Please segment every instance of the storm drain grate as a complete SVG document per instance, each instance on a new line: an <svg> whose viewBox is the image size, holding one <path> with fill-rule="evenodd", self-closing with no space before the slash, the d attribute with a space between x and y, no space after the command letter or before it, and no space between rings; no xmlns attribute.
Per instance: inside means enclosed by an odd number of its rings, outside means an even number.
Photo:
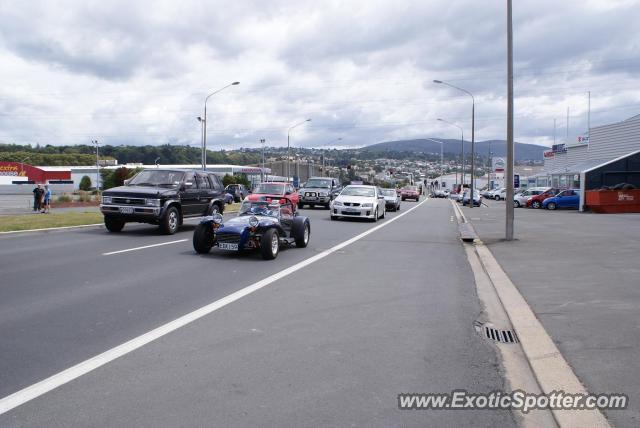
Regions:
<svg viewBox="0 0 640 428"><path fill-rule="evenodd" d="M492 340L496 342L511 344L514 343L519 343L519 340L515 331L511 330L507 330L499 329L487 324L476 323L476 329L488 339Z"/></svg>

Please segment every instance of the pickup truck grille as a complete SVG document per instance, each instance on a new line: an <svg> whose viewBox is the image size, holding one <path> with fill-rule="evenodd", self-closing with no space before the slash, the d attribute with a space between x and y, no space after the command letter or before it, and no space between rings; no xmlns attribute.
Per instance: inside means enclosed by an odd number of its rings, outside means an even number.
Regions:
<svg viewBox="0 0 640 428"><path fill-rule="evenodd" d="M140 198L118 197L112 197L112 202L113 204L122 205L145 205L145 200L144 198Z"/></svg>
<svg viewBox="0 0 640 428"><path fill-rule="evenodd" d="M217 242L222 243L239 243L240 239L240 235L236 233L231 233L220 232L216 233L216 238Z"/></svg>

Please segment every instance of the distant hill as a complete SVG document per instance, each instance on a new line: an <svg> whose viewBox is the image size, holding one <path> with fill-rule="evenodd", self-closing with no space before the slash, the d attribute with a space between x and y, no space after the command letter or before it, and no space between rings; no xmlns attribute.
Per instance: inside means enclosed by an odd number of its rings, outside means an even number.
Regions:
<svg viewBox="0 0 640 428"><path fill-rule="evenodd" d="M362 148L361 150L373 152L400 151L404 151L430 153L440 153L440 144L424 139L416 139L414 140L405 140L384 142L371 145ZM549 149L549 147L532 144L516 143L514 149L515 161L534 160L542 160L544 151ZM492 155L500 157L506 156L506 141L502 140L489 140L485 141L475 141L475 148L477 154L484 156L488 156L490 147ZM455 154L460 153L461 149L461 144L460 140L433 138L436 140L444 142L444 152ZM464 148L465 153L471 153L471 141L464 141Z"/></svg>

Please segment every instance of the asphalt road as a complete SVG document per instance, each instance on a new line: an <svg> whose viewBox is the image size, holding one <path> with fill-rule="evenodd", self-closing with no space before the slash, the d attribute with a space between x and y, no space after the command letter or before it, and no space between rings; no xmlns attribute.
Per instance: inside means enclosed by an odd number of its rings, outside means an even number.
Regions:
<svg viewBox="0 0 640 428"><path fill-rule="evenodd" d="M459 241L449 200L429 200L402 218L244 298L1 416L1 426L248 426L346 426L426 426L512 426L514 422L510 411L402 411L397 408L398 392L447 392L462 388L481 393L504 388L494 349L474 332L473 322L480 310L472 274ZM0 237L0 328L0 397L14 392L308 258L373 227L373 223L356 221L330 222L326 210L302 210L312 221L312 234L309 248L283 250L275 261L262 261L258 255L237 256L216 251L204 256L195 255L191 246L192 225L170 238L147 226L127 226L122 234L109 234L101 229ZM104 253L169 242L165 245L108 255ZM403 212L416 204L403 202Z"/></svg>

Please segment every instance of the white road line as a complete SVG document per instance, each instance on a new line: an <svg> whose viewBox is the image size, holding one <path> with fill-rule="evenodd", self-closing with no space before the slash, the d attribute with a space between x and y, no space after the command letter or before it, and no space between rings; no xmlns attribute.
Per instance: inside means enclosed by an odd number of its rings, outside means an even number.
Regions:
<svg viewBox="0 0 640 428"><path fill-rule="evenodd" d="M182 240L178 240L166 242L138 247L115 251L104 253L102 255L106 256L123 253L134 251L161 246L177 243L188 241L188 239L180 239Z"/></svg>
<svg viewBox="0 0 640 428"><path fill-rule="evenodd" d="M354 237L257 282L163 325L102 353L10 395L0 399L0 415L86 374L157 339L193 322L268 285L316 262L380 229L403 217L426 202L430 198L426 199L408 210Z"/></svg>
<svg viewBox="0 0 640 428"><path fill-rule="evenodd" d="M91 227L104 226L104 223L99 223L97 224L91 224L71 226L56 227L48 228L30 229L24 230L10 231L0 232L0 235L14 234L34 232L42 232L59 230L72 229L84 228Z"/></svg>

